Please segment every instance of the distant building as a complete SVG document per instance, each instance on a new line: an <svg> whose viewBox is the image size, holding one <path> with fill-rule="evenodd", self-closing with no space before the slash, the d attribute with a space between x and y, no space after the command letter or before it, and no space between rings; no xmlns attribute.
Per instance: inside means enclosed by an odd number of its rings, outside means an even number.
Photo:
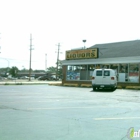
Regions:
<svg viewBox="0 0 140 140"><path fill-rule="evenodd" d="M31 72L31 77L38 78L39 76L43 76L47 74L46 73L45 71L43 72ZM29 72L25 72L19 71L17 75L17 77L28 76L29 76Z"/></svg>

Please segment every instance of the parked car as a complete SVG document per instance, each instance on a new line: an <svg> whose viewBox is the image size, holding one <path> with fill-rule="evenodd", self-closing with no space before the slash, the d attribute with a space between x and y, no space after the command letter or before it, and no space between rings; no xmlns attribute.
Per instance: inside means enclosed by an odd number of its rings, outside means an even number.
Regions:
<svg viewBox="0 0 140 140"><path fill-rule="evenodd" d="M117 79L115 71L111 69L95 69L92 76L92 84L93 90L95 90L101 88L111 88L113 91L116 87L117 89Z"/></svg>
<svg viewBox="0 0 140 140"><path fill-rule="evenodd" d="M8 77L8 80L17 80L19 78L13 77Z"/></svg>
<svg viewBox="0 0 140 140"><path fill-rule="evenodd" d="M46 76L41 76L36 79L40 80L49 80L48 76L44 75Z"/></svg>
<svg viewBox="0 0 140 140"><path fill-rule="evenodd" d="M34 80L36 78L34 77L30 77L31 80Z"/></svg>
<svg viewBox="0 0 140 140"><path fill-rule="evenodd" d="M4 80L4 78L0 76L0 80Z"/></svg>
<svg viewBox="0 0 140 140"><path fill-rule="evenodd" d="M56 75L52 75L51 78L51 80L59 80L59 77L56 78Z"/></svg>
<svg viewBox="0 0 140 140"><path fill-rule="evenodd" d="M22 76L22 77L19 78L21 79L28 79L30 78L26 76Z"/></svg>

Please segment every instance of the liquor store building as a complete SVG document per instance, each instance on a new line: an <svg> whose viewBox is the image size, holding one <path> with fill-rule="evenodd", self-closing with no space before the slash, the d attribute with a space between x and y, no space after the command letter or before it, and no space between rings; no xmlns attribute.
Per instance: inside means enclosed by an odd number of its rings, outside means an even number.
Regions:
<svg viewBox="0 0 140 140"><path fill-rule="evenodd" d="M86 49L76 50L72 50L66 51L66 58L62 62L63 73L63 77L62 84L69 83L76 83L80 86L82 84L91 84L91 79L93 71L98 68L108 68L113 69L117 72L118 85L125 86L131 85L138 86L140 85L140 40L133 40L135 41L130 41L111 43L101 44L97 44Z"/></svg>

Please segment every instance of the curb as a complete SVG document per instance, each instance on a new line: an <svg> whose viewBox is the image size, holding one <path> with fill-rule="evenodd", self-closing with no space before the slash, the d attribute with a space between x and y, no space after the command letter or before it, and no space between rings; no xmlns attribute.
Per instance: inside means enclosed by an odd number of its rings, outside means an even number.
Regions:
<svg viewBox="0 0 140 140"><path fill-rule="evenodd" d="M0 82L0 85L62 85L62 83L60 82Z"/></svg>
<svg viewBox="0 0 140 140"><path fill-rule="evenodd" d="M48 83L48 85L55 86L62 86L62 83Z"/></svg>
<svg viewBox="0 0 140 140"><path fill-rule="evenodd" d="M138 89L136 90L140 89L140 86L126 86L126 89Z"/></svg>
<svg viewBox="0 0 140 140"><path fill-rule="evenodd" d="M22 82L18 83L11 83L5 82L7 83L0 83L0 85L40 85L49 84L47 83L26 83Z"/></svg>
<svg viewBox="0 0 140 140"><path fill-rule="evenodd" d="M67 86L78 87L80 85L76 84L68 83L64 83L63 86Z"/></svg>
<svg viewBox="0 0 140 140"><path fill-rule="evenodd" d="M68 86L75 87L73 86L80 87L85 87L92 88L92 85L90 84L81 84L81 86L80 86L77 84L66 83L62 85L64 86ZM117 86L117 89L133 89L140 90L140 86L125 86L127 87L121 86Z"/></svg>
<svg viewBox="0 0 140 140"><path fill-rule="evenodd" d="M83 87L92 88L92 85L90 84L81 84L81 85L73 83L66 83L62 84L61 82L57 83L59 82L56 83L52 82L0 82L0 85L43 85L58 86L62 86L77 87ZM129 89L140 90L140 86L117 86L117 89Z"/></svg>
<svg viewBox="0 0 140 140"><path fill-rule="evenodd" d="M81 84L81 87L88 87L92 88L92 85L90 84Z"/></svg>

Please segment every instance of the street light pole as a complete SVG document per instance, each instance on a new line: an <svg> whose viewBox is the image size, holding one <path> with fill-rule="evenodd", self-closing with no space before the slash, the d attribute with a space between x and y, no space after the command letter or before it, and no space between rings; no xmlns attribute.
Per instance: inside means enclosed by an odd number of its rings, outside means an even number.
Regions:
<svg viewBox="0 0 140 140"><path fill-rule="evenodd" d="M84 44L84 50L86 48L85 45L86 40L83 40Z"/></svg>

